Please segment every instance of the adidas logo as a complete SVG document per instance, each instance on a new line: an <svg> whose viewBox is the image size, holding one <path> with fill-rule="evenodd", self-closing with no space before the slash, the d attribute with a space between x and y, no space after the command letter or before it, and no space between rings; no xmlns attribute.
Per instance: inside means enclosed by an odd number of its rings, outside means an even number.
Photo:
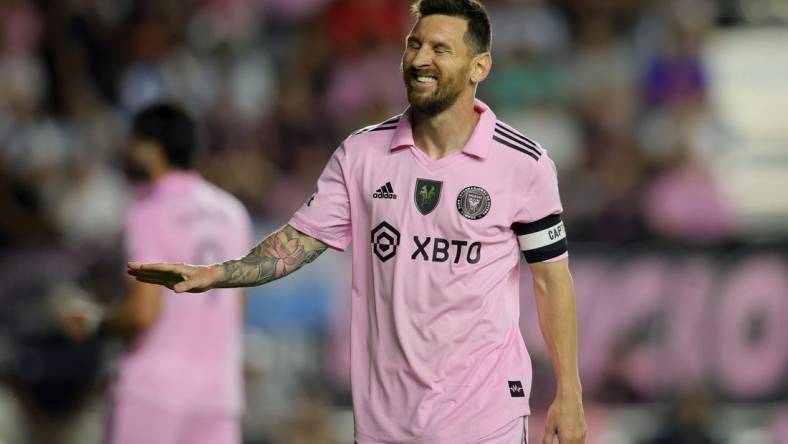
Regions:
<svg viewBox="0 0 788 444"><path fill-rule="evenodd" d="M394 194L392 186L390 182L387 182L384 186L380 187L373 195L373 198L382 199L397 199L397 195Z"/></svg>

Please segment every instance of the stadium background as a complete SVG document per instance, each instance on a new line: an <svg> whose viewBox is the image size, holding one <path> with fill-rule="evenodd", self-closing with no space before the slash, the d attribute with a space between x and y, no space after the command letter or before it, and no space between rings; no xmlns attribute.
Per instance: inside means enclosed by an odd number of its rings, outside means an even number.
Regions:
<svg viewBox="0 0 788 444"><path fill-rule="evenodd" d="M584 381L590 443L675 442L769 443L788 443L788 201L785 190L788 180L788 3L783 0L487 0L494 28L494 70L478 93L505 120L542 142L558 165L579 305L581 375ZM259 238L282 223L312 194L314 181L334 148L352 130L400 112L406 105L398 68L404 34L411 24L405 0L5 0L0 3L0 443L96 443L104 421L103 389L119 344L102 336L74 343L60 333L56 307L66 298L109 304L122 294L123 252L119 249L127 190L121 161L131 113L153 100L167 98L181 102L198 118L203 143L198 170L243 200L254 217ZM247 443L347 443L352 433L347 360L349 258L332 251L290 278L252 291L248 302L245 338L246 412L243 429ZM552 377L524 272L522 325L535 365L532 431L540 435L542 417L552 394Z"/></svg>

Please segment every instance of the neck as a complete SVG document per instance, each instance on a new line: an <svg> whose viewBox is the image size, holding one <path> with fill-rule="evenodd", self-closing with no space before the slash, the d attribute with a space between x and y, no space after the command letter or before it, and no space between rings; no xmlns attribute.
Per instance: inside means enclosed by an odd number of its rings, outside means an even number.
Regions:
<svg viewBox="0 0 788 444"><path fill-rule="evenodd" d="M439 159L462 149L470 138L480 117L474 108L474 96L470 94L462 94L451 107L436 115L428 116L414 109L412 115L413 137L417 147L423 151L432 159Z"/></svg>

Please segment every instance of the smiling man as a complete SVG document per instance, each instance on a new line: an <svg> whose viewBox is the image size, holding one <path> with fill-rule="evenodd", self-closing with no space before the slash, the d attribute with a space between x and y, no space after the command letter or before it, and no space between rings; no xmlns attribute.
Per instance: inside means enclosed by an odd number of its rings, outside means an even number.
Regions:
<svg viewBox="0 0 788 444"><path fill-rule="evenodd" d="M404 113L355 132L339 146L318 180L317 191L285 226L261 242L243 258L205 267L176 264L129 264L129 272L143 282L163 284L179 292L200 292L213 288L261 285L284 276L313 260L329 247L344 251L353 240L351 367L356 443L520 444L527 442L531 371L530 359L519 329L519 279L521 250L532 272L540 324L552 358L558 389L547 418L544 442L583 443L585 426L577 364L576 309L554 164L540 145L503 122L483 103L475 98L476 88L491 72L490 23L484 7L476 0L421 0L412 6L417 21L407 38L401 68L410 106Z"/></svg>

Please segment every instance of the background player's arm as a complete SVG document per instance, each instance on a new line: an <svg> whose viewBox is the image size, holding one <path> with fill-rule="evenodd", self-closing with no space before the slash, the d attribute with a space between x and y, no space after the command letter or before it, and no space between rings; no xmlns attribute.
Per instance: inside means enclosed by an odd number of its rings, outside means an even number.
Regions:
<svg viewBox="0 0 788 444"><path fill-rule="evenodd" d="M129 284L127 299L121 304L108 310L101 322L100 328L113 331L132 332L148 329L156 323L160 315L163 295L161 287L132 280Z"/></svg>
<svg viewBox="0 0 788 444"><path fill-rule="evenodd" d="M582 403L582 392L577 363L577 335L576 306L573 283L568 267L568 259L552 262L541 262L529 264L532 273L540 327L551 356L557 384L556 399L549 411L544 442L553 443L553 436L558 435L560 443L578 443L583 442L585 431Z"/></svg>
<svg viewBox="0 0 788 444"><path fill-rule="evenodd" d="M289 225L285 225L258 244L245 257L208 266L196 266L180 264L146 264L130 263L128 272L139 281L166 286L177 292L200 292L215 288L248 287L261 285L287 275L313 260L327 249L327 245L312 237L304 234Z"/></svg>
<svg viewBox="0 0 788 444"><path fill-rule="evenodd" d="M157 321L161 312L163 294L160 286L130 280L127 295L122 302L105 309L95 304L73 299L65 306L60 307L61 320L65 333L74 340L82 341L93 334L97 329L115 334L130 335L151 328Z"/></svg>

